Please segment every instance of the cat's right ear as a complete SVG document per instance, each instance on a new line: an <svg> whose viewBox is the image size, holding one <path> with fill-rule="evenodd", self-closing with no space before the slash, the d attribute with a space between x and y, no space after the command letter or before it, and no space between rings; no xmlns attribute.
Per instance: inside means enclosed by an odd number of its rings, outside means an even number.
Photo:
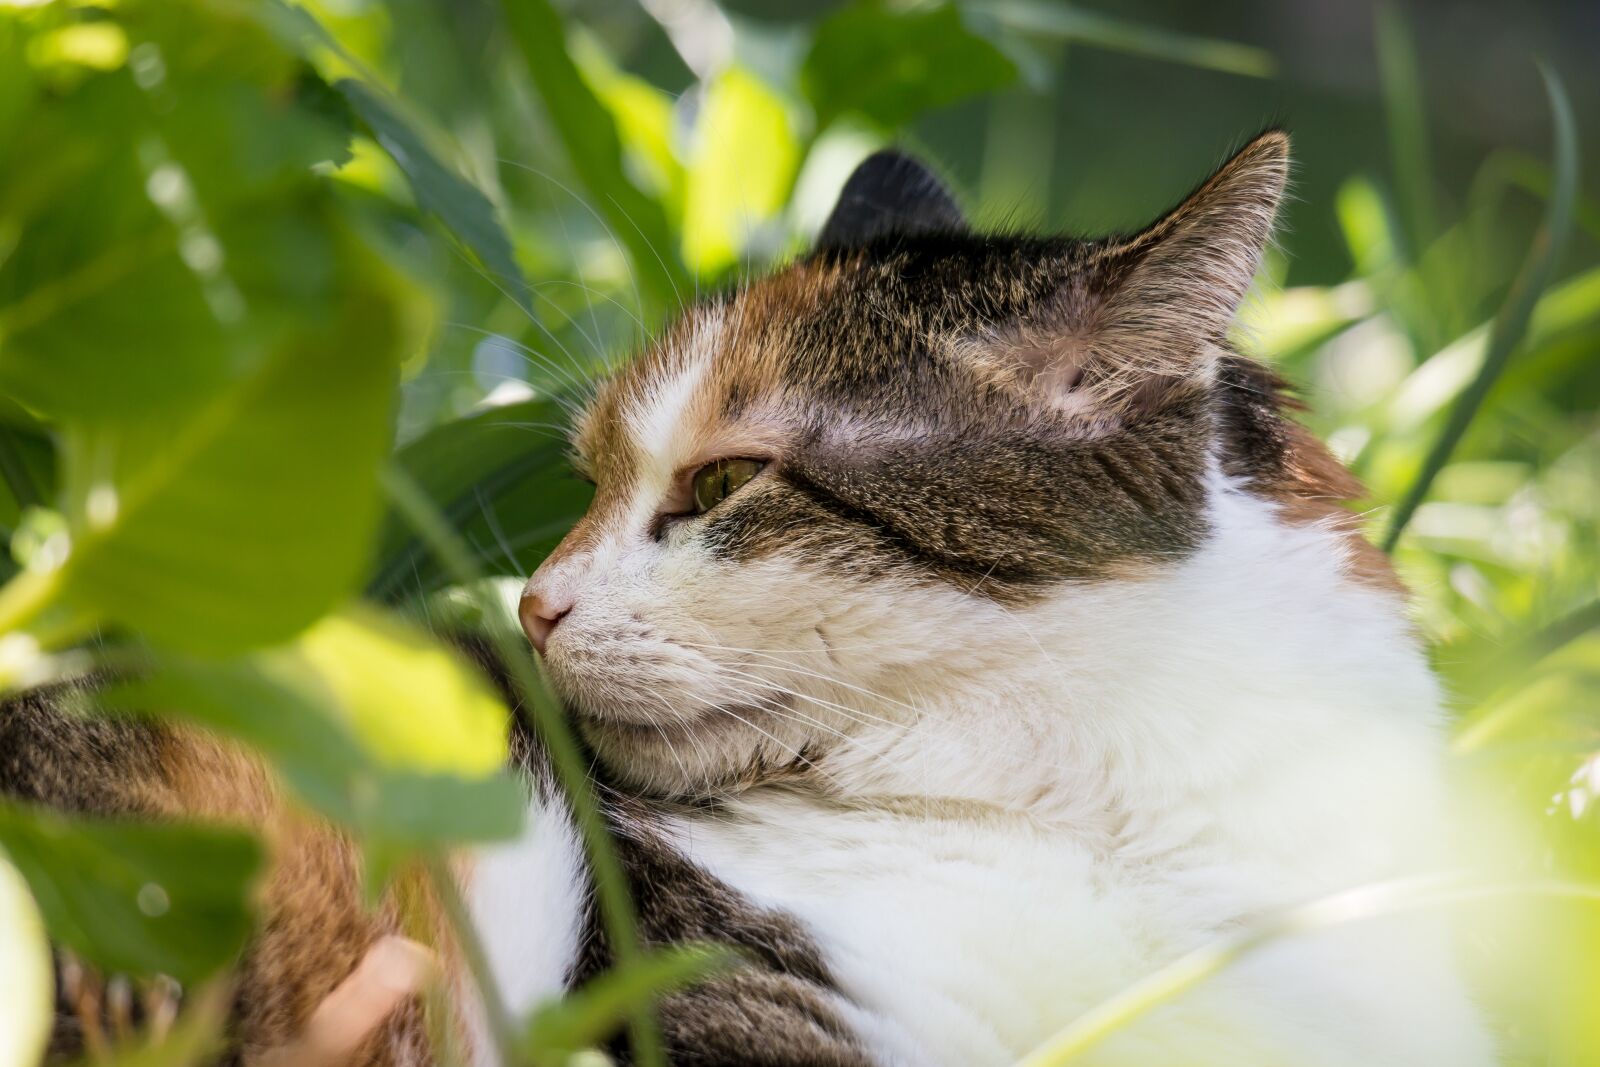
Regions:
<svg viewBox="0 0 1600 1067"><path fill-rule="evenodd" d="M857 167L843 187L840 197L817 239L818 251L857 247L885 235L965 232L969 226L945 184L920 162L896 150L882 150L870 156Z"/></svg>

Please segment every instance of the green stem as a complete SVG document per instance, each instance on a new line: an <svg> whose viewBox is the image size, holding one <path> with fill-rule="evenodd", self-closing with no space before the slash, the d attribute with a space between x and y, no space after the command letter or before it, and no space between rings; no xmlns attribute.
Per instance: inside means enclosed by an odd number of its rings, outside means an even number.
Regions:
<svg viewBox="0 0 1600 1067"><path fill-rule="evenodd" d="M511 1014L495 981L484 946L460 892L458 883L445 860L431 852L425 856L423 862L433 888L476 986L500 1063L509 1067L524 1061L518 1052L521 1043L516 1033Z"/></svg>
<svg viewBox="0 0 1600 1067"><path fill-rule="evenodd" d="M1236 933L1221 937L1184 956L1085 1012L1018 1063L1016 1067L1061 1067L1153 1009L1167 1003L1263 947L1287 937L1356 921L1444 905L1510 896L1540 896L1600 902L1600 886L1558 881L1475 883L1462 877L1437 875L1402 879L1358 887L1329 895L1269 917Z"/></svg>
<svg viewBox="0 0 1600 1067"><path fill-rule="evenodd" d="M482 588L481 575L467 546L445 520L435 504L409 474L393 464L384 470L383 483L397 510L419 535L458 585L473 590L498 658L510 674L521 697L517 709L540 738L561 783L593 868L603 926L618 966L628 966L640 957L635 911L622 866L601 813L599 802L590 784L587 764L558 704L522 634L511 625L500 602ZM664 1062L659 1034L652 1009L646 1005L633 1016L630 1027L634 1060L642 1067L658 1067Z"/></svg>

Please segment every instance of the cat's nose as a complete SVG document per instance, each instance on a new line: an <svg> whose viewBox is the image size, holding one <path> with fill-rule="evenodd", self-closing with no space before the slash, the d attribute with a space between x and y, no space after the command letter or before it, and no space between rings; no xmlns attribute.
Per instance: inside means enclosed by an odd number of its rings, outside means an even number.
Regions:
<svg viewBox="0 0 1600 1067"><path fill-rule="evenodd" d="M533 646L539 654L543 655L550 635L560 620L571 611L572 604L570 599L554 599L530 590L523 593L519 605L519 617L524 630Z"/></svg>

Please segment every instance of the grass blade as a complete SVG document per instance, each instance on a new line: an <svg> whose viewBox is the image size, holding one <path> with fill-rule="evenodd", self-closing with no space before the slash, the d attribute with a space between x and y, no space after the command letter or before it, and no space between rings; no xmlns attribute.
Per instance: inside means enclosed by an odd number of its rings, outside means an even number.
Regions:
<svg viewBox="0 0 1600 1067"><path fill-rule="evenodd" d="M1248 77L1269 78L1277 74L1277 63L1270 51L1229 41L1173 32L1077 7L1042 3L1037 0L1005 0L985 10L1002 23L1022 31L1041 34L1099 49Z"/></svg>
<svg viewBox="0 0 1600 1067"><path fill-rule="evenodd" d="M1158 1007L1168 1003L1260 949L1282 939L1356 921L1460 903L1509 897L1544 897L1600 902L1600 885L1551 880L1483 883L1450 874L1407 878L1361 886L1322 897L1258 921L1237 932L1226 934L1183 956L1090 1009L1018 1062L1017 1067L1062 1067L1124 1027Z"/></svg>
<svg viewBox="0 0 1600 1067"><path fill-rule="evenodd" d="M521 634L512 626L503 606L485 591L471 553L422 488L399 465L389 465L382 480L394 506L432 550L457 584L476 591L493 648L513 680L521 698L518 709L543 741L571 809L593 868L602 921L619 969L629 967L640 959L635 910L621 863L604 821L580 749ZM635 1061L641 1067L659 1067L664 1061L653 1011L646 1005L632 1015L630 1033Z"/></svg>
<svg viewBox="0 0 1600 1067"><path fill-rule="evenodd" d="M1398 505L1382 542L1383 551L1392 552L1438 474L1445 467L1490 391L1523 338L1540 297L1552 277L1571 230L1578 175L1577 137L1570 103L1560 79L1551 68L1540 65L1553 116L1554 135L1553 184L1543 220L1493 326L1481 368L1457 400L1420 473Z"/></svg>

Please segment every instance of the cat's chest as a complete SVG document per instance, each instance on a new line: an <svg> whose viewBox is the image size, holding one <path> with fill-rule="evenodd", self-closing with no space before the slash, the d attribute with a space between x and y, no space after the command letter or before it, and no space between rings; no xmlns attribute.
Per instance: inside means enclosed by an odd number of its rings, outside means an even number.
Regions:
<svg viewBox="0 0 1600 1067"><path fill-rule="evenodd" d="M680 819L674 825L676 842L692 859L756 903L794 915L815 939L842 993L865 1013L857 1025L885 1063L1010 1063L1078 1014L1148 969L1152 955L1169 956L1176 942L1217 918L1220 896L1205 906L1183 900L1170 881L1136 875L1068 833L1047 831L1019 820L924 818L911 814L839 811L788 798L741 801L729 817Z"/></svg>

